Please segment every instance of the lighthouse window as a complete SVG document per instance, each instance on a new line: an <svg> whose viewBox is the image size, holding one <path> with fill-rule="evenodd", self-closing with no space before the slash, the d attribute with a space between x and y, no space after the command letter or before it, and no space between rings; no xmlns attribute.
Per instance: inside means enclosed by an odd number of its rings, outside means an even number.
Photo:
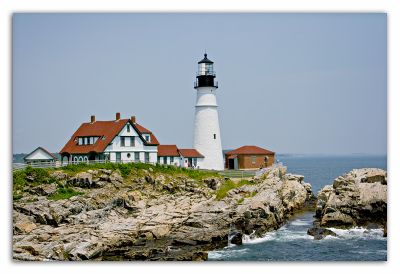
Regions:
<svg viewBox="0 0 400 274"><path fill-rule="evenodd" d="M216 139L216 134L212 135L214 136L214 139Z"/></svg>

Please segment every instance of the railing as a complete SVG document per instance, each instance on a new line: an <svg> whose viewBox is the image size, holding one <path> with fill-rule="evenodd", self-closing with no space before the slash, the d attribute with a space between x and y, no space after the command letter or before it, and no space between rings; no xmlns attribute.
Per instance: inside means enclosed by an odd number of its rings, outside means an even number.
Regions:
<svg viewBox="0 0 400 274"><path fill-rule="evenodd" d="M213 87L218 88L218 81L214 81ZM194 88L200 87L199 86L199 85L197 81L195 81L194 84Z"/></svg>
<svg viewBox="0 0 400 274"><path fill-rule="evenodd" d="M233 178L245 178L254 177L256 173L256 170L225 170L218 173L222 176Z"/></svg>
<svg viewBox="0 0 400 274"><path fill-rule="evenodd" d="M197 71L196 76L206 76L210 75L211 76L216 76L216 71L210 71L212 72L208 71L201 71L199 72L198 73Z"/></svg>
<svg viewBox="0 0 400 274"><path fill-rule="evenodd" d="M130 160L123 161L109 160L91 160L89 161L79 161L59 162L61 161L46 162L22 163L13 163L13 171L23 169L29 166L35 168L57 168L69 165L75 165L83 163L88 165L110 163L145 163L155 165L158 163L156 162L146 162ZM206 172L218 172L218 174L225 177L234 178L248 178L261 175L270 170L282 164L280 163L267 168L264 168L260 170L227 170L221 171L198 169L198 170ZM173 165L161 164L163 166L177 166Z"/></svg>
<svg viewBox="0 0 400 274"><path fill-rule="evenodd" d="M128 160L123 161L123 160L118 161L114 160L92 160L88 161L76 161L62 162L58 161L46 162L21 163L13 163L13 171L16 170L24 169L28 166L35 168L56 168L65 166L69 165L73 165L82 164L80 163L91 165L95 164L114 163L145 163L154 165L157 163L155 162L144 162L140 161Z"/></svg>

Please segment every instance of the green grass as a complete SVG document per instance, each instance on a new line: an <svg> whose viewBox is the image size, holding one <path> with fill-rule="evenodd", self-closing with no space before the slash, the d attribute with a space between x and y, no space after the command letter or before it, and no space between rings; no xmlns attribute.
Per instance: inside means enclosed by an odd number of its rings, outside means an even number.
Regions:
<svg viewBox="0 0 400 274"><path fill-rule="evenodd" d="M55 183L57 179L50 177L49 169L37 168L33 168L29 166L24 169L18 170L13 172L13 199L16 200L22 198L24 189L27 187L32 187L37 186L41 184L46 184ZM32 181L28 180L30 177Z"/></svg>
<svg viewBox="0 0 400 274"><path fill-rule="evenodd" d="M239 182L235 183L235 182L231 180L228 180L224 182L216 192L216 199L219 200L223 199L231 189L234 189L240 187L244 185L252 185L253 183L247 180L240 180Z"/></svg>
<svg viewBox="0 0 400 274"><path fill-rule="evenodd" d="M70 165L59 168L71 175L73 175L79 172L86 171L90 169L98 169L119 170L124 178L127 178L131 174L133 170L139 171L140 170L148 170L152 169L154 172L167 174L174 175L183 175L196 180L200 180L205 178L214 176L217 177L222 177L216 172L212 172L196 170L189 169L166 165L161 165L157 164L155 165L143 163L115 163L89 164L82 163L75 165Z"/></svg>
<svg viewBox="0 0 400 274"><path fill-rule="evenodd" d="M75 191L74 189L67 187L63 188L59 188L57 192L53 194L48 196L48 199L51 200L57 201L58 200L69 199L70 197L83 194L82 192Z"/></svg>

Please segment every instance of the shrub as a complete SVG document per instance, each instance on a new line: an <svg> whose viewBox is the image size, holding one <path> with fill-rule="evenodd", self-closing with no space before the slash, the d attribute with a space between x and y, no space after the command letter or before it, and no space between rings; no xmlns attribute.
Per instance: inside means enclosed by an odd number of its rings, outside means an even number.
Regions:
<svg viewBox="0 0 400 274"><path fill-rule="evenodd" d="M230 190L236 188L240 187L244 185L249 185L253 184L249 181L247 180L240 180L240 181L235 183L235 182L231 180L227 180L222 184L218 190L217 189L216 196L217 200L220 200L224 198Z"/></svg>
<svg viewBox="0 0 400 274"><path fill-rule="evenodd" d="M58 191L48 196L48 199L51 200L58 200L69 199L70 197L83 194L82 192L75 191L74 189L67 187L63 188L59 188Z"/></svg>

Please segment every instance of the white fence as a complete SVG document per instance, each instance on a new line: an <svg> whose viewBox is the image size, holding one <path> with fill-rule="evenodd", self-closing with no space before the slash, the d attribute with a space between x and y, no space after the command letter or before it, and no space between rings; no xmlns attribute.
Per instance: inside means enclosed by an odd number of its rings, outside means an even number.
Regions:
<svg viewBox="0 0 400 274"><path fill-rule="evenodd" d="M27 164L25 163L13 163L13 171L23 169L29 166L36 168L58 168L63 166L80 164L82 163L91 165L92 164L116 163L144 163L146 162L128 161L122 161L98 160L94 160L92 161L85 161L83 162L79 161L75 161L65 162L61 163L60 161L42 162L35 162ZM222 176L233 178L246 178L253 177L257 175L262 174L273 167L268 167L270 168L265 168L261 170L223 170L225 171L206 170L200 169L201 171L210 172L218 172ZM154 162L147 162L147 164L151 164L154 165L158 163ZM162 166L168 166L167 164Z"/></svg>
<svg viewBox="0 0 400 274"><path fill-rule="evenodd" d="M69 165L86 164L94 164L115 163L132 163L134 162L139 163L138 161L120 161L100 160L94 160L90 161L73 161L65 162L55 161L43 162L23 163L13 163L13 170L17 170L25 168L28 166L30 166L34 168L56 168ZM155 165L157 163L151 162L147 162L146 163ZM145 163L146 162L141 162L141 163Z"/></svg>

